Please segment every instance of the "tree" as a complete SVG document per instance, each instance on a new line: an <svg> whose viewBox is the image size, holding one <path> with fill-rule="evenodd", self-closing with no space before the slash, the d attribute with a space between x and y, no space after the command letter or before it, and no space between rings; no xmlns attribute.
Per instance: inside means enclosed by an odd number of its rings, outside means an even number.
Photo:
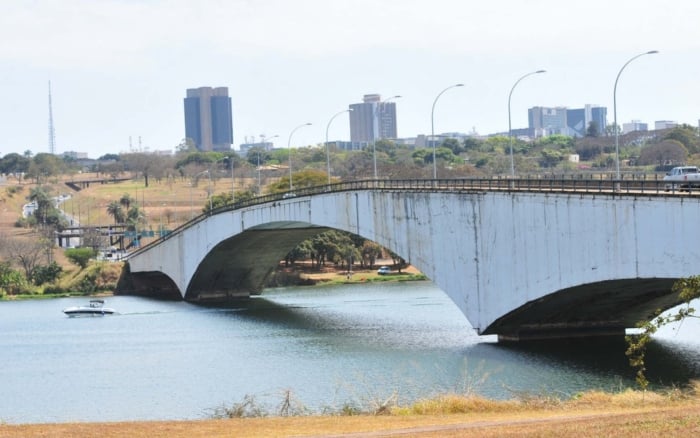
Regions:
<svg viewBox="0 0 700 438"><path fill-rule="evenodd" d="M638 384L642 389L646 389L649 383L645 375L646 368L645 359L646 347L651 340L652 335L660 328L671 323L681 321L689 317L698 317L695 313L695 309L690 306L690 302L695 299L700 298L700 276L694 276L687 278L678 280L672 287L672 292L678 294L679 299L683 305L674 313L667 315L662 315L661 309L657 310L653 313L648 321L643 321L638 324L638 328L642 329L640 333L626 336L625 338L628 344L628 348L626 354L629 358L630 365L637 370L636 380Z"/></svg>
<svg viewBox="0 0 700 438"><path fill-rule="evenodd" d="M46 218L54 207L52 200L49 194L43 187L39 186L40 187L35 187L30 190L29 198L28 199L36 204L36 207L33 214L37 219L38 223L45 223Z"/></svg>
<svg viewBox="0 0 700 438"><path fill-rule="evenodd" d="M600 143L595 140L587 141L589 139L584 139L584 140L576 142L575 152L579 155L580 159L584 161L589 161L597 157L604 152L604 146Z"/></svg>
<svg viewBox="0 0 700 438"><path fill-rule="evenodd" d="M427 148L425 149L419 149L415 151L412 155L415 161L425 164L433 164L433 150ZM450 163L454 162L457 158L451 149L444 147L440 147L435 150L435 160Z"/></svg>
<svg viewBox="0 0 700 438"><path fill-rule="evenodd" d="M146 219L145 215L141 209L137 205L133 205L127 212L126 218L127 228L132 231L137 229L138 225L144 223Z"/></svg>
<svg viewBox="0 0 700 438"><path fill-rule="evenodd" d="M202 210L203 213L209 213L210 209L215 210L221 207L232 204L232 196L230 192L219 193L221 194L212 195L206 202Z"/></svg>
<svg viewBox="0 0 700 438"><path fill-rule="evenodd" d="M16 295L23 292L28 288L27 280L20 271L14 270L9 262L5 261L0 263L0 298L6 293L12 295Z"/></svg>
<svg viewBox="0 0 700 438"><path fill-rule="evenodd" d="M18 265L24 271L24 275L27 280L32 279L35 268L39 265L41 257L44 253L45 249L45 244L42 239L34 238L21 238L11 237L4 235L0 235L0 248L7 257Z"/></svg>
<svg viewBox="0 0 700 438"><path fill-rule="evenodd" d="M378 244L374 242L369 240L365 240L360 250L363 262L363 266L373 268L375 264L376 259L380 257L382 253L382 247Z"/></svg>
<svg viewBox="0 0 700 438"><path fill-rule="evenodd" d="M46 153L38 153L31 161L27 173L27 177L32 178L38 183L40 182L42 177L45 178L60 174L65 168L65 163L62 162L60 158L52 154Z"/></svg>
<svg viewBox="0 0 700 438"><path fill-rule="evenodd" d="M70 248L65 250L65 256L73 263L77 265L83 270L88 264L90 259L96 256L96 251L92 248L83 247L81 248Z"/></svg>
<svg viewBox="0 0 700 438"><path fill-rule="evenodd" d="M35 285L41 285L47 283L53 282L62 274L63 268L55 262L52 262L47 265L37 266L34 271L32 279Z"/></svg>
<svg viewBox="0 0 700 438"><path fill-rule="evenodd" d="M124 207L127 211L129 210L132 204L136 204L136 201L127 193L126 193L121 196L119 200L119 204Z"/></svg>
<svg viewBox="0 0 700 438"><path fill-rule="evenodd" d="M196 145L193 139L189 138L184 138L176 147L176 154L178 155L186 153L194 152L198 149L196 149Z"/></svg>
<svg viewBox="0 0 700 438"><path fill-rule="evenodd" d="M117 154L109 153L103 155L98 158L98 161L118 161L120 160L120 156Z"/></svg>
<svg viewBox="0 0 700 438"><path fill-rule="evenodd" d="M588 126L586 132L586 137L598 137L600 134L600 129L597 122L595 121L591 121Z"/></svg>
<svg viewBox="0 0 700 438"><path fill-rule="evenodd" d="M698 139L697 130L696 128L686 124L675 127L663 136L661 140L675 140L679 142L687 149L690 154L694 154L700 152L700 139Z"/></svg>
<svg viewBox="0 0 700 438"><path fill-rule="evenodd" d="M108 204L106 209L108 214L114 218L115 224L123 223L125 220L125 216L121 203L117 201L113 201Z"/></svg>
<svg viewBox="0 0 700 438"><path fill-rule="evenodd" d="M462 146L465 151L479 151L482 146L483 142L480 140L474 137L465 137L463 141L463 145Z"/></svg>
<svg viewBox="0 0 700 438"><path fill-rule="evenodd" d="M542 167L554 167L564 158L563 154L559 151L548 148L544 148L541 152L541 158L540 163Z"/></svg>
<svg viewBox="0 0 700 438"><path fill-rule="evenodd" d="M638 164L643 165L649 165L654 164L662 166L668 163L675 164L685 163L688 153L687 149L677 140L663 140L662 142L647 146L641 149L640 155L638 160Z"/></svg>
<svg viewBox="0 0 700 438"><path fill-rule="evenodd" d="M459 140L458 140L454 138L446 138L441 142L440 147L442 148L446 148L450 149L453 153L454 155L458 155L462 152L464 151L464 150L460 144Z"/></svg>
<svg viewBox="0 0 700 438"><path fill-rule="evenodd" d="M0 161L0 173L9 174L15 174L15 175L27 172L29 167L30 161L27 157L16 153L11 153L4 156Z"/></svg>
<svg viewBox="0 0 700 438"><path fill-rule="evenodd" d="M143 176L145 187L149 187L149 178L153 172L159 169L158 165L159 161L162 161L162 158L155 154L141 153L122 154L121 159L127 164L127 170Z"/></svg>
<svg viewBox="0 0 700 438"><path fill-rule="evenodd" d="M327 184L327 173L324 171L313 169L307 169L292 174L292 186L294 190L317 186L321 186ZM270 185L270 193L281 193L289 191L289 178L282 178L277 183Z"/></svg>
<svg viewBox="0 0 700 438"><path fill-rule="evenodd" d="M254 147L249 149L246 155L246 158L249 163L254 166L263 165L267 163L271 159L271 155L268 151L261 147Z"/></svg>

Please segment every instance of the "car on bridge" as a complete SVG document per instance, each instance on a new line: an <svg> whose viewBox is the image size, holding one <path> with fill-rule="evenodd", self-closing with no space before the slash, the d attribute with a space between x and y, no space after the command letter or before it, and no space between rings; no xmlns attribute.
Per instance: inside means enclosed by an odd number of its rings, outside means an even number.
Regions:
<svg viewBox="0 0 700 438"><path fill-rule="evenodd" d="M377 272L378 275L386 275L391 274L391 269L387 266L383 266L379 268Z"/></svg>

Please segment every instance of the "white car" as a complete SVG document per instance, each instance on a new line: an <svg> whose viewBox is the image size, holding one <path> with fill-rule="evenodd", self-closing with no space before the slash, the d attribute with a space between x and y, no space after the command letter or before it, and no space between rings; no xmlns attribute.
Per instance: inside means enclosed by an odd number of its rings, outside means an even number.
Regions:
<svg viewBox="0 0 700 438"><path fill-rule="evenodd" d="M391 269L387 266L382 266L377 270L378 275L386 275L391 274Z"/></svg>

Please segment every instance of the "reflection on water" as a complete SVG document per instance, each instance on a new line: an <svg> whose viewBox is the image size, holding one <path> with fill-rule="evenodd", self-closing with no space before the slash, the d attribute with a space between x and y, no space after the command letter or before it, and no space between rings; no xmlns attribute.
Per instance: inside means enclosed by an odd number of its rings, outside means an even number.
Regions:
<svg viewBox="0 0 700 438"><path fill-rule="evenodd" d="M106 301L121 314L102 318L66 318L60 309L86 301L78 299L0 303L0 394L0 422L37 422L201 418L217 406L239 402L248 394L273 411L287 389L310 410L337 409L348 403L363 405L397 394L401 403L446 392L472 392L495 398L508 398L524 392L566 396L591 388L613 390L634 385L634 371L628 367L624 341L588 341L511 344L496 344L493 337L477 337L464 317L442 292L425 282L267 290L259 297L224 308L201 307L181 302L165 302L133 297L111 297ZM651 381L664 384L683 383L698 375L699 348L694 336L698 327L688 323L681 331L666 331L651 346L647 362Z"/></svg>

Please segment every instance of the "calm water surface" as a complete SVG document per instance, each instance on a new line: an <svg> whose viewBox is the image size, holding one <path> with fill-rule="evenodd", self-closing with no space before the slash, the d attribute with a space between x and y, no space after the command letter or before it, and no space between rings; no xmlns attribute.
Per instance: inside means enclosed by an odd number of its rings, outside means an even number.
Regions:
<svg viewBox="0 0 700 438"><path fill-rule="evenodd" d="M402 403L448 391L473 392L494 398L510 398L522 393L543 393L567 396L588 388L612 390L633 384L633 371L628 367L623 342L498 345L493 337L478 337L448 297L429 282L416 282L325 287L274 289L236 308L205 308L181 302L166 302L134 297L109 297L106 303L121 314L97 318L67 318L60 310L87 302L80 298L0 303L0 422L19 423L207 418L219 406L241 402L246 395L254 395L257 403L274 412L288 389L299 402L311 410L337 409L349 403L364 406L396 394ZM649 361L650 376L655 382L682 383L700 375L700 324L689 320L678 330L665 330L652 347Z"/></svg>

